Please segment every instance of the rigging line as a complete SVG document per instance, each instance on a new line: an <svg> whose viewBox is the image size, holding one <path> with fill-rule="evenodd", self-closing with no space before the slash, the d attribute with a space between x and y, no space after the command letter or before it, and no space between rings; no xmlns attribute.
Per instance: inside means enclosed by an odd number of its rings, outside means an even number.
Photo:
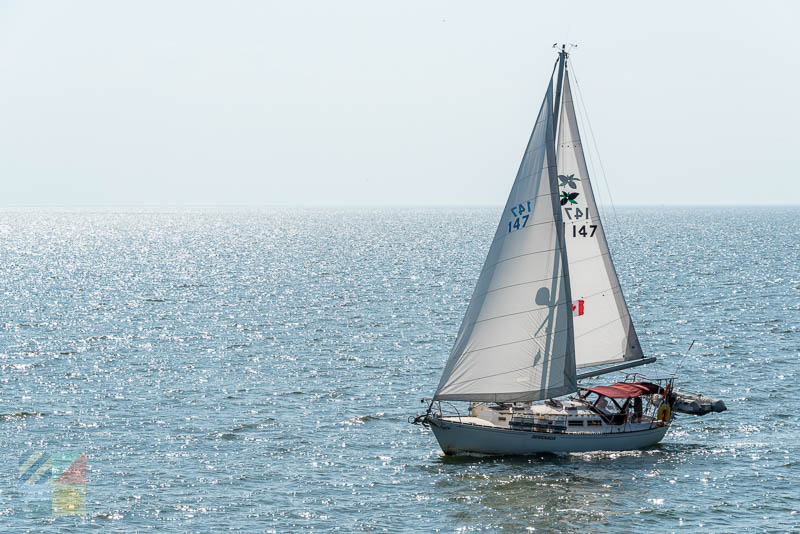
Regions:
<svg viewBox="0 0 800 534"><path fill-rule="evenodd" d="M584 97L579 85L579 81L574 69L574 65L570 62L572 69L576 87L576 91L582 110L582 115L585 120L586 125L593 144L595 154L599 165L600 175L602 178L613 214L616 225L615 231L621 232L621 227L613 198L596 139L590 120ZM592 165L596 169L592 155L592 151L587 151Z"/></svg>
<svg viewBox="0 0 800 534"><path fill-rule="evenodd" d="M603 189L600 183L600 180L606 180L595 163L591 144L587 144L584 148L581 142L581 148L583 152L585 159L588 158L588 164L591 168L590 174L598 176L598 187L596 190L600 204L597 205L598 210L606 221L612 221L607 215L608 209L608 204L605 203ZM574 71L574 66L570 61L570 66L573 71L573 78L575 81L575 92L573 96L574 108L576 112L576 120L579 116L582 125L586 125L586 131L591 134L588 124L588 116L582 94L579 90L578 81L577 77ZM607 179L605 182L606 190L609 194L609 203L610 205L610 193L608 189ZM601 203L604 207L601 211L600 207ZM615 227L614 231L618 230Z"/></svg>
<svg viewBox="0 0 800 534"><path fill-rule="evenodd" d="M580 117L580 124L586 126L585 130L589 133L589 137L593 136L590 126L584 99L579 87L579 81L574 70L574 64L570 60L569 65L573 73L572 77L575 83L575 90L573 96L574 107L577 117ZM591 169L591 174L603 179L603 175L599 168L595 163L591 148L591 144L586 144L584 152L584 156L588 158ZM602 188L598 187L597 192L603 202L602 198L603 194ZM608 191L608 185L606 180L606 188ZM597 156L599 160L599 150Z"/></svg>
<svg viewBox="0 0 800 534"><path fill-rule="evenodd" d="M590 176L587 176L586 182L592 191L596 191L599 202L596 205L599 215L605 220L610 221L610 219L607 215L607 204L605 203L603 189L600 183L602 176L598 171L596 174L597 167L594 162L591 146L587 145L584 151L583 142L579 140L577 145L583 153L584 157L584 162L587 166L587 171ZM583 117L583 113L578 102L577 86L576 91L573 96L573 108L576 112L576 120L579 120L580 124L585 124L586 122ZM598 186L595 190L592 186L591 176L598 176ZM602 224L599 226L602 228Z"/></svg>
<svg viewBox="0 0 800 534"><path fill-rule="evenodd" d="M579 81L574 69L574 65L570 59L570 65L575 81L576 87L583 113L597 157L604 182L609 196L609 200L611 204L618 230L621 228L616 209L611 192L600 153L585 104L585 100L579 85Z"/></svg>
<svg viewBox="0 0 800 534"><path fill-rule="evenodd" d="M677 375L677 373L680 369L689 353L694 344L695 344L696 340L692 340L692 341L686 353L681 360L675 371L674 370L673 375Z"/></svg>

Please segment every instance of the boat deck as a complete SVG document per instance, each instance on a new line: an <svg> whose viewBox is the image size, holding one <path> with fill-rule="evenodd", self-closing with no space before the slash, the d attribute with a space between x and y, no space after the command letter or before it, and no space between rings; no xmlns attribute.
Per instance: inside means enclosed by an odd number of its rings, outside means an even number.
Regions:
<svg viewBox="0 0 800 534"><path fill-rule="evenodd" d="M578 400L569 400L556 404L530 404L511 406L502 406L479 403L471 406L469 416L449 415L441 417L442 421L493 428L524 432L570 434L604 434L645 430L662 426L663 422L647 414L637 418L632 414L606 413Z"/></svg>

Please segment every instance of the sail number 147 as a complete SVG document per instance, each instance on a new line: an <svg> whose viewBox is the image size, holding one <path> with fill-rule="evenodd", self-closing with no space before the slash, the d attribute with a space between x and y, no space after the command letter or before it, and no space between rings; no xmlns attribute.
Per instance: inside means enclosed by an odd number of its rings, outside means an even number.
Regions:
<svg viewBox="0 0 800 534"><path fill-rule="evenodd" d="M589 224L585 224L578 226L574 223L572 225L572 237L594 237L596 231L599 225ZM588 223L590 219L589 214L589 209L587 208L583 210L579 207L577 208L570 208L564 208L564 211L568 219L575 221L576 220L585 219Z"/></svg>
<svg viewBox="0 0 800 534"><path fill-rule="evenodd" d="M508 233L512 232L521 228L525 228L527 224L531 210L531 206L530 201L526 201L510 208L514 220L508 222Z"/></svg>
<svg viewBox="0 0 800 534"><path fill-rule="evenodd" d="M573 225L572 228L572 237L579 237L577 236L586 237L593 237L597 229L597 225L581 225L580 227Z"/></svg>

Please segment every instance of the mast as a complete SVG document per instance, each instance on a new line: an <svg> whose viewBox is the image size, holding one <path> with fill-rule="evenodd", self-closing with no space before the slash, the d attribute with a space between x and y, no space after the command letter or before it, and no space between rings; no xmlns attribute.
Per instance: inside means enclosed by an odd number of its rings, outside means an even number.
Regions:
<svg viewBox="0 0 800 534"><path fill-rule="evenodd" d="M553 124L554 142L557 142L558 123L560 112L562 89L564 71L568 54L565 49L566 44L562 44L562 49L559 53L559 60L557 84L554 101Z"/></svg>
<svg viewBox="0 0 800 534"><path fill-rule="evenodd" d="M553 109L553 113L550 132L552 136L548 141L547 149L551 164L547 171L554 190L551 198L555 228L557 249L560 256L564 290L568 307L572 306L572 297L566 236L566 229L558 195L559 190L558 181L558 123L561 107L562 88L565 72L567 54L564 43L559 54L559 64L557 85ZM571 363L571 372L577 387L577 378L575 364L575 343L574 322L572 313L568 313L566 319L567 351L572 354Z"/></svg>

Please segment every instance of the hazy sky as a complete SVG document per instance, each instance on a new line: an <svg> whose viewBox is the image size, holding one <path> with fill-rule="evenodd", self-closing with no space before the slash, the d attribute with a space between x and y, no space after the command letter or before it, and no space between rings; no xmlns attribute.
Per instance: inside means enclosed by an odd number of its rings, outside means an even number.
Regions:
<svg viewBox="0 0 800 534"><path fill-rule="evenodd" d="M0 1L0 206L206 205L413 205L504 204L544 93L555 55L550 46L557 41L578 42L572 58L616 204L800 203L800 151L798 147L800 60L800 2L467 2L405 1L236 2Z"/></svg>

